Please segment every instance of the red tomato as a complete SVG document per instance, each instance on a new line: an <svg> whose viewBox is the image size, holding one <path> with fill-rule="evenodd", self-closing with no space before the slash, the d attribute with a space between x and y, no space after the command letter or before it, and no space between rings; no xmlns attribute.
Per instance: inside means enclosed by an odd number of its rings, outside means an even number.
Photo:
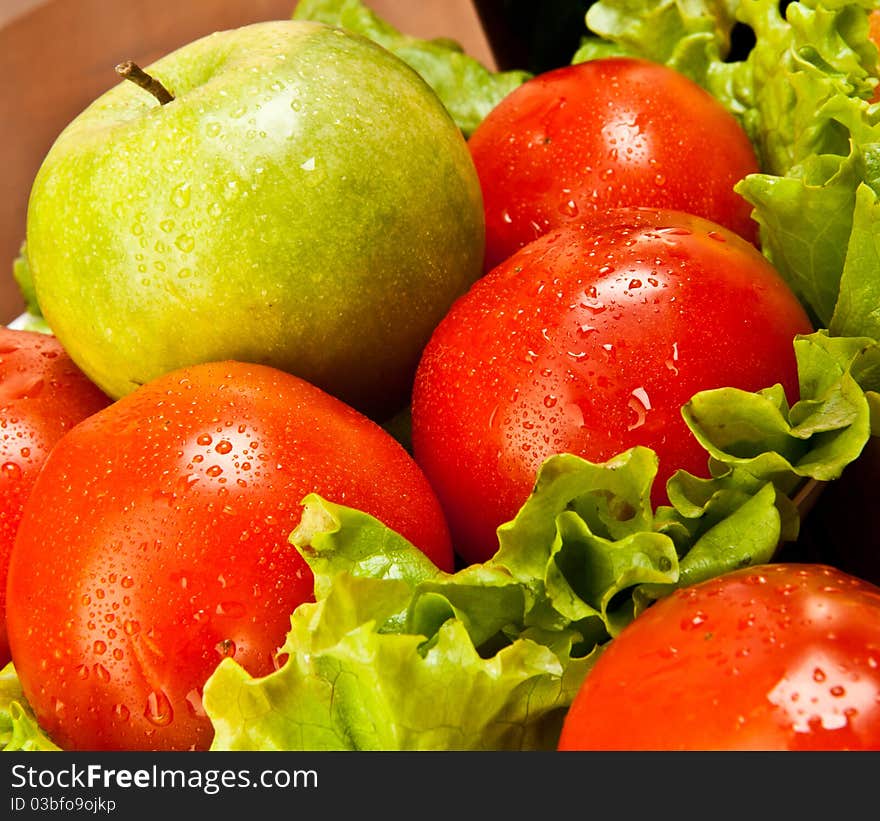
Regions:
<svg viewBox="0 0 880 821"><path fill-rule="evenodd" d="M736 182L759 169L751 143L734 117L711 95L682 74L659 64L632 58L606 58L566 66L536 76L513 91L490 112L470 138L469 145L483 191L486 222L485 270L492 268L528 242L554 228L618 206L645 206L670 208L703 216L755 241L758 225L750 218L751 206L732 189Z"/></svg>
<svg viewBox="0 0 880 821"><path fill-rule="evenodd" d="M799 395L793 336L812 331L807 315L777 272L754 247L733 233L700 218L664 210L620 209L592 227L568 226L537 239L481 279L451 310L435 330L418 367L412 403L414 453L444 506L457 551L468 561L484 561L497 550L496 527L513 517L530 492L540 464L553 453L568 452L602 462L635 444L655 449L660 465L654 502L664 502L666 480L678 467L706 477L708 456L682 420L680 407L700 390L728 386L755 391L781 382L791 402Z"/></svg>
<svg viewBox="0 0 880 821"><path fill-rule="evenodd" d="M78 422L108 405L111 400L91 382L72 361L55 337L42 333L0 327L0 489L0 667L10 660L5 615L5 584L9 559L24 503L49 452L59 438Z"/></svg>
<svg viewBox="0 0 880 821"><path fill-rule="evenodd" d="M441 569L452 570L452 548L439 504L412 458L388 433L344 404L298 378L264 366L225 362L184 368L153 381L72 429L51 453L27 503L10 564L8 587L10 645L23 690L44 729L64 749L202 749L209 745L213 732L199 700L202 686L222 657L232 657L254 676L270 673L297 604L313 598L312 573L287 538L301 517L301 501L310 491L372 514L419 546Z"/></svg>
<svg viewBox="0 0 880 821"><path fill-rule="evenodd" d="M559 750L880 750L880 588L828 566L812 564L778 564L739 570L676 592L652 605L611 641L585 679L565 719L559 743Z"/></svg>

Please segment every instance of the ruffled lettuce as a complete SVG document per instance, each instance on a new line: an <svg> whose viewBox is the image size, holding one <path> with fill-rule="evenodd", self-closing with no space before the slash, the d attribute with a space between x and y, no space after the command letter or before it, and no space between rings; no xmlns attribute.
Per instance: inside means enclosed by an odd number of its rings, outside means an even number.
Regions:
<svg viewBox="0 0 880 821"><path fill-rule="evenodd" d="M14 666L10 661L0 672L0 749L7 751L58 751L59 749L40 728L23 695Z"/></svg>

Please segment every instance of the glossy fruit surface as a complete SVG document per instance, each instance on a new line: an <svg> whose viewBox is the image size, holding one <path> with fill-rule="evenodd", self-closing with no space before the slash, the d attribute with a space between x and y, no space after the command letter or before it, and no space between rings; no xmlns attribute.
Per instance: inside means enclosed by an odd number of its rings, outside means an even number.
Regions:
<svg viewBox="0 0 880 821"><path fill-rule="evenodd" d="M718 225L679 212L622 208L590 226L566 226L537 239L486 275L457 303L436 329L419 365L412 402L414 453L444 505L457 551L469 561L484 561L497 550L496 528L513 517L530 492L539 466L552 453L570 452L600 463L637 444L653 448L660 458L654 503L665 502L665 483L677 468L708 476L707 454L682 419L681 408L699 390L730 386L755 391L781 382L791 403L799 391L793 338L812 330L806 314L784 281L752 245Z"/></svg>
<svg viewBox="0 0 880 821"><path fill-rule="evenodd" d="M587 675L567 715L558 745L565 750L880 750L880 588L828 566L811 564L779 564L746 568L676 592L652 605L613 640Z"/></svg>
<svg viewBox="0 0 880 821"><path fill-rule="evenodd" d="M468 141L483 189L486 220L486 271L531 240L563 224L578 223L613 206L645 206L671 208L699 215L721 224L754 242L758 226L750 217L751 207L732 187L747 174L759 171L754 151L742 127L715 98L685 76L665 66L640 59L615 57L578 63L541 74L514 90L490 112Z"/></svg>
<svg viewBox="0 0 880 821"><path fill-rule="evenodd" d="M38 302L50 326L82 369L115 398L175 367L230 358L267 364L297 374L378 419L404 405L421 347L450 304L480 274L484 236L480 186L463 137L434 92L406 64L372 42L317 23L283 20L255 24L197 39L146 68L175 98L165 105L127 80L114 86L77 117L57 138L35 179L28 210L27 246Z"/></svg>
<svg viewBox="0 0 880 821"><path fill-rule="evenodd" d="M10 564L8 590L10 646L24 691L43 728L64 749L203 749L211 742L212 728L201 707L201 688L221 658L232 657L253 675L271 673L296 605L313 598L312 572L288 538L301 516L301 501L310 492L372 514L419 546L441 569L452 569L452 551L440 507L425 479L407 452L380 427L326 393L291 375L265 366L226 362L192 366L162 376L80 424L52 451L26 505Z"/></svg>
<svg viewBox="0 0 880 821"><path fill-rule="evenodd" d="M5 617L5 584L9 559L25 502L49 452L58 440L75 424L108 405L110 401L76 366L53 336L37 332L0 327L0 667L10 660Z"/></svg>

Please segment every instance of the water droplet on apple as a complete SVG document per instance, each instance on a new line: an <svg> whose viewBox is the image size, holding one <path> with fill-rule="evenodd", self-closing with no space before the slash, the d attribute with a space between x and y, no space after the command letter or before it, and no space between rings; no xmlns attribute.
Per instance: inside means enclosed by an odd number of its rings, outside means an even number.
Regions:
<svg viewBox="0 0 880 821"><path fill-rule="evenodd" d="M181 209L188 207L190 203L190 198L191 194L190 189L190 184L187 182L180 184L173 189L171 197L172 204Z"/></svg>
<svg viewBox="0 0 880 821"><path fill-rule="evenodd" d="M235 180L229 180L223 190L224 198L230 201L236 198L238 194L238 182Z"/></svg>
<svg viewBox="0 0 880 821"><path fill-rule="evenodd" d="M190 252L194 249L195 241L192 236L186 234L182 234L174 241L177 248L186 253Z"/></svg>

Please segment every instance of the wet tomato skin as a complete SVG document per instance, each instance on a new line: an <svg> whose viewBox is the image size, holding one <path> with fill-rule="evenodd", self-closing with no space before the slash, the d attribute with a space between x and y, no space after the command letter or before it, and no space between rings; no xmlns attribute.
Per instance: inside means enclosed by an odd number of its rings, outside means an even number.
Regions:
<svg viewBox="0 0 880 821"><path fill-rule="evenodd" d="M585 226L566 225L530 243L488 274L454 305L428 342L417 371L412 400L413 452L444 506L457 552L468 562L487 560L497 549L496 527L512 518L530 493L539 465L552 453L569 452L600 463L637 444L655 449L660 459L653 502L664 503L666 480L679 468L708 477L707 454L682 419L681 408L697 391L727 386L756 391L781 382L791 403L799 396L793 337L812 330L808 317L782 278L753 246L726 229L697 217L660 209L619 209Z"/></svg>
<svg viewBox="0 0 880 821"><path fill-rule="evenodd" d="M5 617L5 584L9 559L25 501L51 448L73 425L110 404L110 399L79 370L54 336L29 330L0 327L0 667L10 660Z"/></svg>
<svg viewBox="0 0 880 821"><path fill-rule="evenodd" d="M561 750L880 750L880 588L827 565L785 563L745 568L675 592L643 612L609 644L586 677L565 719L559 742Z"/></svg>
<svg viewBox="0 0 880 821"><path fill-rule="evenodd" d="M223 657L232 657L254 676L271 673L296 605L313 599L312 572L287 538L301 517L301 500L311 492L373 514L422 549L441 569L452 570L452 553L448 530L436 498L409 454L378 425L306 382L265 366L223 362L184 368L153 381L75 427L49 456L28 501L12 554L8 586L10 645L23 690L41 725L64 750L205 749L213 733L201 704L201 687Z"/></svg>
<svg viewBox="0 0 880 821"><path fill-rule="evenodd" d="M642 206L670 208L700 215L735 231L753 243L757 238L757 225L751 218L751 206L732 189L739 180L760 169L752 146L740 124L714 97L684 75L662 65L638 58L612 57L561 67L534 77L510 93L486 117L468 140L483 192L486 223L485 270L489 270L531 240L565 223L577 222L611 207Z"/></svg>

